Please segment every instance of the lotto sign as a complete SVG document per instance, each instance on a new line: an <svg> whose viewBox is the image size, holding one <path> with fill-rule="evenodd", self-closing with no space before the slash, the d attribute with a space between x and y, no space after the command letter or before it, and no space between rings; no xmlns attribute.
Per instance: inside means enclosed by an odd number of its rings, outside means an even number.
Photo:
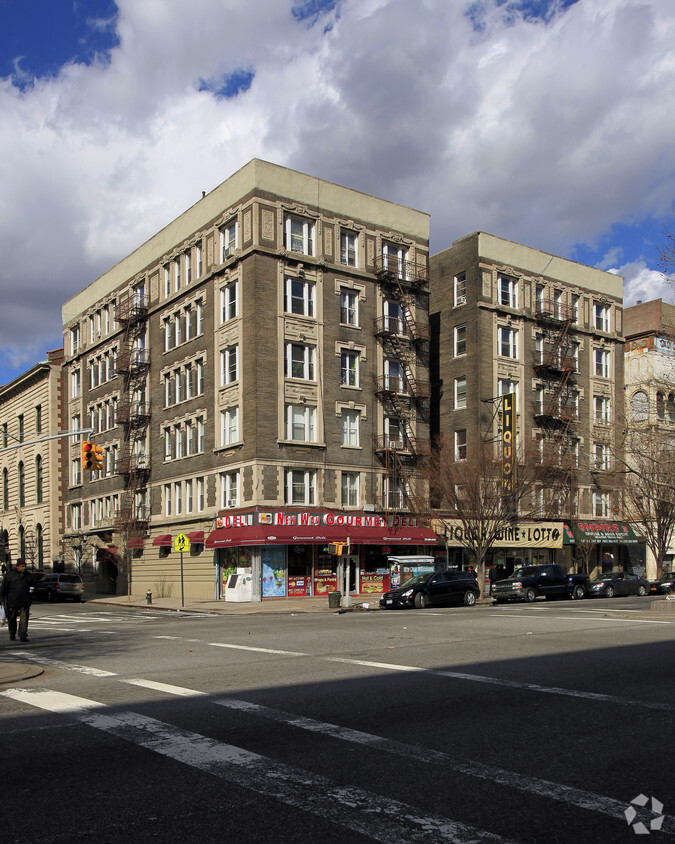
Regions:
<svg viewBox="0 0 675 844"><path fill-rule="evenodd" d="M190 547L190 543L188 538L185 534L181 533L175 537L174 542L174 552L189 552Z"/></svg>
<svg viewBox="0 0 675 844"><path fill-rule="evenodd" d="M514 416L515 394L510 393L502 396L502 491L505 496L513 494L516 468L515 459L515 423Z"/></svg>

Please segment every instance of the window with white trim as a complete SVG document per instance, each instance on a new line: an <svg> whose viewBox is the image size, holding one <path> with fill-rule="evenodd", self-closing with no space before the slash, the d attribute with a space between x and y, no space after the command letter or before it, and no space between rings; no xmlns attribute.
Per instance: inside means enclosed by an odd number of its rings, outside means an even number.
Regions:
<svg viewBox="0 0 675 844"><path fill-rule="evenodd" d="M610 402L608 397L596 395L594 398L594 422L597 424L610 424Z"/></svg>
<svg viewBox="0 0 675 844"><path fill-rule="evenodd" d="M234 281L220 289L220 301L221 323L225 323L238 317L238 282Z"/></svg>
<svg viewBox="0 0 675 844"><path fill-rule="evenodd" d="M221 446L228 446L236 443L240 441L239 428L239 408L236 406L221 411Z"/></svg>
<svg viewBox="0 0 675 844"><path fill-rule="evenodd" d="M465 355L467 350L466 328L466 324L462 324L454 327L454 356L456 357Z"/></svg>
<svg viewBox="0 0 675 844"><path fill-rule="evenodd" d="M467 434L466 429L461 429L454 432L454 443L455 461L465 460L467 456Z"/></svg>
<svg viewBox="0 0 675 844"><path fill-rule="evenodd" d="M608 470L610 467L610 453L608 445L596 442L594 446L594 460L595 468L599 470Z"/></svg>
<svg viewBox="0 0 675 844"><path fill-rule="evenodd" d="M285 242L285 248L291 252L304 254L314 256L314 223L307 219L290 215L286 215L284 220Z"/></svg>
<svg viewBox="0 0 675 844"><path fill-rule="evenodd" d="M340 262L344 265L353 267L357 267L358 243L358 236L356 232L342 229L340 235Z"/></svg>
<svg viewBox="0 0 675 844"><path fill-rule="evenodd" d="M341 288L340 293L340 324L356 327L359 325L358 318L358 293L353 290L345 288Z"/></svg>
<svg viewBox="0 0 675 844"><path fill-rule="evenodd" d="M360 427L360 414L357 410L345 409L343 408L341 414L341 445L349 447L359 447L360 443L359 429Z"/></svg>
<svg viewBox="0 0 675 844"><path fill-rule="evenodd" d="M596 349L594 353L594 374L599 377L608 378L610 377L610 372L609 351L601 349Z"/></svg>
<svg viewBox="0 0 675 844"><path fill-rule="evenodd" d="M315 286L314 282L310 282L303 279L288 277L285 280L285 312L307 317L315 317Z"/></svg>
<svg viewBox="0 0 675 844"><path fill-rule="evenodd" d="M192 513L194 508L193 487L193 480L185 480L185 513Z"/></svg>
<svg viewBox="0 0 675 844"><path fill-rule="evenodd" d="M400 361L391 359L385 359L383 363L384 365L384 384L386 390L400 394L408 394L407 382L404 375L403 367Z"/></svg>
<svg viewBox="0 0 675 844"><path fill-rule="evenodd" d="M466 376L461 376L454 379L454 405L455 409L465 409L467 405L467 380Z"/></svg>
<svg viewBox="0 0 675 844"><path fill-rule="evenodd" d="M80 328L79 324L70 329L70 352L72 356L78 353L80 345Z"/></svg>
<svg viewBox="0 0 675 844"><path fill-rule="evenodd" d="M166 516L172 516L172 499L171 484L164 484L164 511Z"/></svg>
<svg viewBox="0 0 675 844"><path fill-rule="evenodd" d="M605 332L610 332L610 309L608 305L600 303L594 303L594 327L598 330Z"/></svg>
<svg viewBox="0 0 675 844"><path fill-rule="evenodd" d="M186 285L190 284L192 280L192 263L190 250L185 253L185 271Z"/></svg>
<svg viewBox="0 0 675 844"><path fill-rule="evenodd" d="M359 363L360 353L353 350L344 349L341 351L340 374L340 380L341 386L355 387L359 387Z"/></svg>
<svg viewBox="0 0 675 844"><path fill-rule="evenodd" d="M454 276L454 306L457 307L466 304L467 298L467 293L466 272L461 272Z"/></svg>
<svg viewBox="0 0 675 844"><path fill-rule="evenodd" d="M179 256L174 259L173 264L174 290L176 292L180 291L181 281L181 257Z"/></svg>
<svg viewBox="0 0 675 844"><path fill-rule="evenodd" d="M181 482L174 482L174 498L175 514L179 516L182 512L182 487Z"/></svg>
<svg viewBox="0 0 675 844"><path fill-rule="evenodd" d="M82 512L82 503L71 504L71 526L72 530L77 531L83 529Z"/></svg>
<svg viewBox="0 0 675 844"><path fill-rule="evenodd" d="M596 490L593 494L593 517L607 518L610 514L610 501L609 492L598 491Z"/></svg>
<svg viewBox="0 0 675 844"><path fill-rule="evenodd" d="M397 274L399 278L407 278L408 272L407 256L408 250L402 246L385 241L382 243L382 252L384 269Z"/></svg>
<svg viewBox="0 0 675 844"><path fill-rule="evenodd" d="M195 247L196 269L196 278L200 278L202 276L203 268L203 257L202 246L199 242Z"/></svg>
<svg viewBox="0 0 675 844"><path fill-rule="evenodd" d="M285 503L288 505L314 505L316 502L316 470L306 469L287 469L285 476Z"/></svg>
<svg viewBox="0 0 675 844"><path fill-rule="evenodd" d="M286 406L286 439L295 441L308 442L316 442L316 407L308 406L303 404L299 405L290 404Z"/></svg>
<svg viewBox="0 0 675 844"><path fill-rule="evenodd" d="M232 471L230 472L224 472L220 474L220 505L221 509L235 508L239 506L240 494L240 471Z"/></svg>
<svg viewBox="0 0 675 844"><path fill-rule="evenodd" d="M220 229L220 259L221 263L231 256L238 247L238 225L237 221L233 221Z"/></svg>
<svg viewBox="0 0 675 844"><path fill-rule="evenodd" d="M306 344L290 342L286 342L285 351L286 377L290 378L315 381L315 347Z"/></svg>
<svg viewBox="0 0 675 844"><path fill-rule="evenodd" d="M221 351L221 386L226 386L239 380L238 347L238 343Z"/></svg>
<svg viewBox="0 0 675 844"><path fill-rule="evenodd" d="M164 279L164 292L165 298L170 297L171 293L171 275L169 265L165 265L163 269Z"/></svg>
<svg viewBox="0 0 675 844"><path fill-rule="evenodd" d="M383 302L384 324L384 329L388 332L395 334L405 334L404 328L403 311L400 303L392 300L386 300Z"/></svg>
<svg viewBox="0 0 675 844"><path fill-rule="evenodd" d="M196 488L197 508L197 512L203 512L205 508L205 481L203 477L197 477L196 480Z"/></svg>
<svg viewBox="0 0 675 844"><path fill-rule="evenodd" d="M499 273L498 278L499 304L512 308L518 308L518 279Z"/></svg>
<svg viewBox="0 0 675 844"><path fill-rule="evenodd" d="M405 499L405 485L400 478L385 477L383 480L383 493L384 505L386 509L399 510L404 509Z"/></svg>
<svg viewBox="0 0 675 844"><path fill-rule="evenodd" d="M514 359L518 359L518 330L513 328L501 326L498 329L498 351L500 356Z"/></svg>
<svg viewBox="0 0 675 844"><path fill-rule="evenodd" d="M359 507L359 473L355 472L341 472L341 507Z"/></svg>
<svg viewBox="0 0 675 844"><path fill-rule="evenodd" d="M76 398L80 396L81 392L81 373L79 369L71 371L71 398Z"/></svg>

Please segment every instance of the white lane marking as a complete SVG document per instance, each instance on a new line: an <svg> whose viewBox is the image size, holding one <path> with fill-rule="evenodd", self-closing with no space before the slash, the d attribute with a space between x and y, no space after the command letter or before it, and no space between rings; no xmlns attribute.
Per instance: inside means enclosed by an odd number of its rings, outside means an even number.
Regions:
<svg viewBox="0 0 675 844"><path fill-rule="evenodd" d="M182 637L166 635L157 635L152 637L153 638L158 639L177 640L182 639Z"/></svg>
<svg viewBox="0 0 675 844"><path fill-rule="evenodd" d="M31 652L21 651L11 651L10 655L24 658L31 662L39 664L63 669L98 677L117 677L116 673L82 665L69 663L35 654Z"/></svg>
<svg viewBox="0 0 675 844"><path fill-rule="evenodd" d="M670 624L673 623L669 621L651 620L646 620L631 618L624 618L626 619L618 618L598 617L593 620L597 621L618 622L634 624L640 624L644 623L649 624ZM589 620L585 618L579 618L567 616L556 616L555 618L566 620Z"/></svg>
<svg viewBox="0 0 675 844"><path fill-rule="evenodd" d="M206 693L199 691L164 683L142 679L133 679L119 678L122 682L133 685L167 693L172 695L188 697L204 696Z"/></svg>
<svg viewBox="0 0 675 844"><path fill-rule="evenodd" d="M232 644L209 642L208 646L240 650L281 655L298 656L310 656L309 654L298 652L272 649L257 647Z"/></svg>
<svg viewBox="0 0 675 844"><path fill-rule="evenodd" d="M504 838L450 819L421 812L412 806L357 787L335 785L326 777L276 761L266 757L131 711L108 713L96 711L104 708L100 703L66 694L41 690L14 688L0 694L47 711L67 714L92 727L210 774L315 815L377 841L401 844L442 841L463 844L474 842L502 842Z"/></svg>
<svg viewBox="0 0 675 844"><path fill-rule="evenodd" d="M421 667L400 665L370 661L336 657L323 657L322 659L326 661L357 665L361 665L366 667L383 668L389 670L393 670L407 672L425 672L429 670Z"/></svg>
<svg viewBox="0 0 675 844"><path fill-rule="evenodd" d="M344 741L373 748L420 762L442 764L444 768L466 776L472 776L517 789L528 794L532 794L624 820L625 800L618 800L551 781L519 774L515 772L473 761L467 762L458 761L450 754L430 748L403 743L398 741L252 703L244 700L228 698L217 698L212 701L219 706L260 716L269 720L284 723L303 730L328 736ZM675 818L668 816L667 820L671 825Z"/></svg>

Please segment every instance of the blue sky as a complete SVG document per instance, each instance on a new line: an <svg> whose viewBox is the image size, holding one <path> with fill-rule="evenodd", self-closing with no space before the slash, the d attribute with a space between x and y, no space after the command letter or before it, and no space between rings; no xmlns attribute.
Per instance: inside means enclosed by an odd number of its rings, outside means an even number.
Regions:
<svg viewBox="0 0 675 844"><path fill-rule="evenodd" d="M423 210L432 214L432 250L439 251L464 234L480 229L623 275L625 303L673 295L657 267L666 229L675 229L675 108L675 9L669 0L332 0L19 0L0 0L0 290L0 382L4 384L61 345L61 305L255 155Z"/></svg>

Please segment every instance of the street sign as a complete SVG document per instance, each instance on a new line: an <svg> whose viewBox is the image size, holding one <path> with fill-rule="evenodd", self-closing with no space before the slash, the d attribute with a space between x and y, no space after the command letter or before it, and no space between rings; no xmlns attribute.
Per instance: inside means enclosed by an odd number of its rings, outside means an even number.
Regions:
<svg viewBox="0 0 675 844"><path fill-rule="evenodd" d="M181 533L174 538L173 548L175 552L189 552L190 548L190 543L188 538L185 534Z"/></svg>

